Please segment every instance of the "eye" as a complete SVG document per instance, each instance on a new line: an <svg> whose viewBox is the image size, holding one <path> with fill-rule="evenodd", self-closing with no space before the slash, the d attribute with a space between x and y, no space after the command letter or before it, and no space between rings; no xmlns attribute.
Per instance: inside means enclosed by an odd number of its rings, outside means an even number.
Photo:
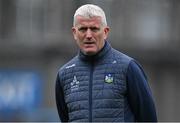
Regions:
<svg viewBox="0 0 180 123"><path fill-rule="evenodd" d="M90 27L91 31L96 32L100 30L100 28L94 27Z"/></svg>
<svg viewBox="0 0 180 123"><path fill-rule="evenodd" d="M81 32L86 32L88 28L86 27L80 27L78 30Z"/></svg>

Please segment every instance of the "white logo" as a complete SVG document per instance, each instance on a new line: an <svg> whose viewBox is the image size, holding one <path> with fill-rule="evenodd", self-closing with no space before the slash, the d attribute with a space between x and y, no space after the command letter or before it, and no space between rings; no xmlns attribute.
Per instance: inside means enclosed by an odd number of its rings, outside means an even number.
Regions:
<svg viewBox="0 0 180 123"><path fill-rule="evenodd" d="M79 89L79 81L78 81L76 76L74 76L73 81L71 83L71 91L75 91Z"/></svg>
<svg viewBox="0 0 180 123"><path fill-rule="evenodd" d="M115 59L112 63L114 64L118 62L116 61Z"/></svg>
<svg viewBox="0 0 180 123"><path fill-rule="evenodd" d="M67 66L66 69L73 67L75 67L75 64L74 64Z"/></svg>

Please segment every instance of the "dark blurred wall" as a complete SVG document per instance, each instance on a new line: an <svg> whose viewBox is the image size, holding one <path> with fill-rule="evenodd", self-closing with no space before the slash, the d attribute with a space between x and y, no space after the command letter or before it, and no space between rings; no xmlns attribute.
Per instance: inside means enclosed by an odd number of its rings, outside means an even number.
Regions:
<svg viewBox="0 0 180 123"><path fill-rule="evenodd" d="M37 71L41 74L43 79L42 90L42 102L37 110L26 115L18 114L9 121L58 121L58 117L55 102L54 91L56 74L58 70L62 65L73 57L77 52L77 47L72 36L71 31L73 15L78 6L87 3L92 3L101 6L105 11L107 17L107 21L111 29L109 40L113 47L137 59L143 66L148 76L149 82L155 99L159 121L180 121L180 107L178 106L180 103L180 83L179 85L180 77L179 75L180 71L180 14L180 0L90 0L12 0L0 0L0 69L28 69ZM6 120L1 114L0 121Z"/></svg>

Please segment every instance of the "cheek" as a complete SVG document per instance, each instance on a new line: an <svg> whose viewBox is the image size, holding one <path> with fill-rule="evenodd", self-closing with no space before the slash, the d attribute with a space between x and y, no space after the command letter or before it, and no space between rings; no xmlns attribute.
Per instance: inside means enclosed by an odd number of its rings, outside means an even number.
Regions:
<svg viewBox="0 0 180 123"><path fill-rule="evenodd" d="M78 33L77 35L76 35L78 40L81 41L82 41L84 36L83 35Z"/></svg>
<svg viewBox="0 0 180 123"><path fill-rule="evenodd" d="M104 34L101 34L97 36L100 44L104 41Z"/></svg>
<svg viewBox="0 0 180 123"><path fill-rule="evenodd" d="M101 34L101 36L100 34L98 38L99 42L98 40L98 45L100 48L103 47L105 38L104 39L104 34Z"/></svg>
<svg viewBox="0 0 180 123"><path fill-rule="evenodd" d="M82 47L83 44L81 43L83 42L81 38L79 37L78 36L76 42L80 48L81 47Z"/></svg>

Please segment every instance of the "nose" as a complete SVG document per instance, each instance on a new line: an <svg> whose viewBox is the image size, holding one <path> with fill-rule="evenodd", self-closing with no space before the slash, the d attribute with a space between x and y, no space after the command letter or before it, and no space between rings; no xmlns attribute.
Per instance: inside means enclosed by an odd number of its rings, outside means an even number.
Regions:
<svg viewBox="0 0 180 123"><path fill-rule="evenodd" d="M90 40L92 39L92 31L89 29L87 29L86 36L87 39Z"/></svg>

